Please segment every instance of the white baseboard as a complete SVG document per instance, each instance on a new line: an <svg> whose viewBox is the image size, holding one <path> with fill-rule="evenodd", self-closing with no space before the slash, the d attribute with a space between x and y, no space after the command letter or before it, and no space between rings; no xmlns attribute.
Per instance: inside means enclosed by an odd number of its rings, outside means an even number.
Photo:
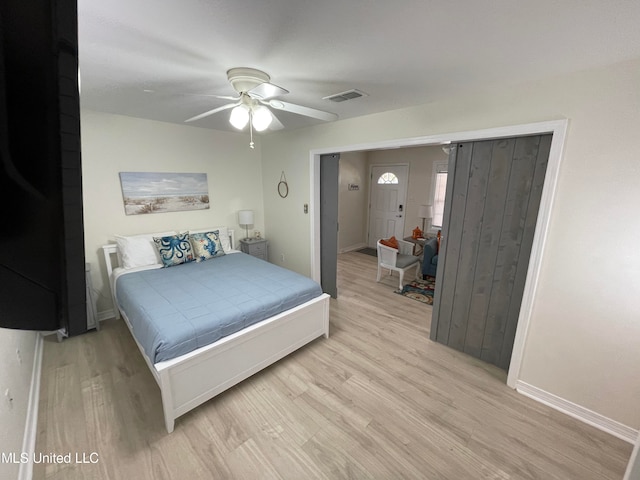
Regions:
<svg viewBox="0 0 640 480"><path fill-rule="evenodd" d="M97 317L99 322L102 321L109 319L115 318L115 315L113 309L111 309L107 310L101 311L97 313Z"/></svg>
<svg viewBox="0 0 640 480"><path fill-rule="evenodd" d="M359 243L354 245L353 245L340 249L338 253L346 253L348 252L365 248L368 246L366 243Z"/></svg>
<svg viewBox="0 0 640 480"><path fill-rule="evenodd" d="M601 430L630 443L635 444L639 431L628 426L562 398L519 380L516 383L516 390L520 393L526 396Z"/></svg>
<svg viewBox="0 0 640 480"><path fill-rule="evenodd" d="M33 473L33 462L37 433L38 412L39 402L43 349L43 335L37 332L32 374L25 427L23 439L22 452L28 454L29 461L25 463L20 463L18 476L18 480L31 480Z"/></svg>

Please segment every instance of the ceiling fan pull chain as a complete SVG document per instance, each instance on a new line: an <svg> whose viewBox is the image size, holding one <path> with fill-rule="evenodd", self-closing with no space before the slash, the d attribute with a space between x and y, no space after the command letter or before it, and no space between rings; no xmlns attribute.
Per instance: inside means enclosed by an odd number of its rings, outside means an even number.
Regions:
<svg viewBox="0 0 640 480"><path fill-rule="evenodd" d="M251 149L254 149L253 134L253 113L251 109L249 112L249 116L250 136L250 143L249 145Z"/></svg>

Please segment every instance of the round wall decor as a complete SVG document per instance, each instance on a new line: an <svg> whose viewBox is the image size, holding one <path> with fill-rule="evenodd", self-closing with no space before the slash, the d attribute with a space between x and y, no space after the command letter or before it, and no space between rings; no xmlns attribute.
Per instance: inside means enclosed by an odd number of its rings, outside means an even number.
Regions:
<svg viewBox="0 0 640 480"><path fill-rule="evenodd" d="M281 175L280 182L279 182L277 187L278 193L282 198L286 198L288 195L289 191L288 186L285 175L283 170Z"/></svg>

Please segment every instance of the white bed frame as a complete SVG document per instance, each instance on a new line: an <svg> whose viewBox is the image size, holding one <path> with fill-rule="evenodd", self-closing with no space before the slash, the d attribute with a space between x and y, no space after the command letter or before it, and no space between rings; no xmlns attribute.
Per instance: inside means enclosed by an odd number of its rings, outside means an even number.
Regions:
<svg viewBox="0 0 640 480"><path fill-rule="evenodd" d="M111 286L116 316L121 313L149 368L160 388L166 429L170 434L174 429L175 419L322 335L329 337L329 296L324 294L303 304L260 322L208 345L176 358L153 364L133 334L132 328L125 312L120 312ZM117 253L117 244L109 244L102 247L105 258L110 284L113 270L112 256ZM233 245L233 231L228 231Z"/></svg>

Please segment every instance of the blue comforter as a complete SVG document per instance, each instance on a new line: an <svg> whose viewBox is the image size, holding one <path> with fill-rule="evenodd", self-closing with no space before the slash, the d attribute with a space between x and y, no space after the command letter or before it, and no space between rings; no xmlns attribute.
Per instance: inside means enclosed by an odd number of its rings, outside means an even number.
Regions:
<svg viewBox="0 0 640 480"><path fill-rule="evenodd" d="M128 273L119 277L116 282L116 299L132 326L133 334L153 363L169 360L214 342L241 329L306 302L322 294L321 287L311 279L243 253L235 253L198 263L194 262L165 268Z"/></svg>

